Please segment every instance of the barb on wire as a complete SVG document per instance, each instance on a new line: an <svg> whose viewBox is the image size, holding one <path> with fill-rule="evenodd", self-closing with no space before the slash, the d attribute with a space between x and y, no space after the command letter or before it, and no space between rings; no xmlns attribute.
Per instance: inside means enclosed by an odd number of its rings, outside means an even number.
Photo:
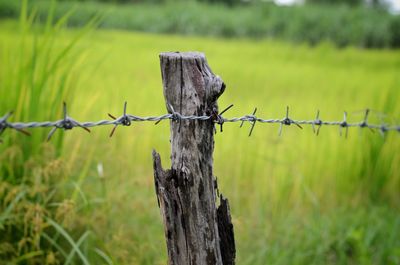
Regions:
<svg viewBox="0 0 400 265"><path fill-rule="evenodd" d="M225 120L222 116L223 112L224 113L234 106L235 105L231 104L220 113L218 113L217 109L213 109L212 114L210 117L213 122L219 124L220 126L220 132L223 132L223 125L225 121ZM216 129L214 125L214 131L216 134Z"/></svg>
<svg viewBox="0 0 400 265"><path fill-rule="evenodd" d="M344 117L342 122L340 123L339 130L340 136L342 136L342 129L345 128L345 138L349 137L348 136L348 132L349 124L347 122L347 113L346 110L344 113Z"/></svg>
<svg viewBox="0 0 400 265"><path fill-rule="evenodd" d="M123 113L121 117L117 118L108 112L108 116L115 120L114 126L109 136L111 138L113 135L118 125L129 126L131 125L131 121L129 117L126 113L127 107L127 103L126 101L124 102Z"/></svg>
<svg viewBox="0 0 400 265"><path fill-rule="evenodd" d="M375 133L374 132L374 130L368 126L368 119L370 111L371 110L367 108L365 111L364 119L363 120L360 124L360 133L362 129L365 128L369 128L371 132Z"/></svg>
<svg viewBox="0 0 400 265"><path fill-rule="evenodd" d="M279 136L281 136L283 125L290 126L291 124L295 124L297 126L301 129L303 129L301 125L297 122L289 118L289 106L287 106L286 111L286 116L283 120L282 118L279 131Z"/></svg>
<svg viewBox="0 0 400 265"><path fill-rule="evenodd" d="M256 111L257 113L257 108L255 108L252 114L253 115L248 115L244 116L249 119L248 120L251 124L251 126L250 131L248 136L250 137L253 131L255 124L257 121L257 117L255 115ZM242 120L240 127L240 129L243 125L245 121L246 120Z"/></svg>
<svg viewBox="0 0 400 265"><path fill-rule="evenodd" d="M220 131L223 132L223 124L226 122L240 122L240 128L248 121L251 125L249 135L251 137L256 123L279 124L279 135L281 135L284 125L289 126L293 124L302 129L302 125L311 125L314 133L318 136L322 126L338 126L340 135L345 131L345 136L347 139L349 127L369 128L371 131L378 130L384 136L387 131L395 131L400 133L400 124L389 124L385 123L382 117L380 124L370 124L368 120L370 112L369 108L365 112L363 120L359 122L353 123L348 123L348 113L344 112L342 121L322 121L320 118L320 111L318 110L315 120L295 120L289 117L289 107L286 108L286 116L282 119L265 119L256 117L257 108L255 108L252 114L239 117L227 118L221 116L234 106L232 104L219 113L215 108L210 115L204 115L200 116L194 115L185 116L180 113L175 111L173 107L169 106L169 113L158 116L147 116L143 117L127 114L127 102L124 103L123 110L123 114L117 118L110 114L107 115L114 120L103 120L92 122L79 122L68 116L66 103L64 101L63 106L63 119L55 121L29 122L8 122L9 117L12 115L12 111L0 118L0 135L2 135L6 129L13 129L26 135L31 134L23 129L46 127L52 127L47 137L48 141L58 129L69 130L78 127L90 132L89 128L99 126L114 125L109 136L112 137L119 125L125 126L129 126L134 122L144 122L149 121L158 123L163 120L169 120L181 123L183 120L212 121L214 125L214 131L216 132L216 125L220 125Z"/></svg>
<svg viewBox="0 0 400 265"><path fill-rule="evenodd" d="M0 136L1 136L8 126L7 121L7 120L12 114L12 112L10 112L6 114L1 118L0 119ZM0 138L0 143L4 143L3 142Z"/></svg>
<svg viewBox="0 0 400 265"><path fill-rule="evenodd" d="M364 128L368 126L368 123L367 122L370 110L368 109L366 109L365 115L363 121L360 125L360 128Z"/></svg>
<svg viewBox="0 0 400 265"><path fill-rule="evenodd" d="M14 126L6 120L14 113L11 111L0 118L0 135L2 135L4 131L8 128L14 129L15 130L27 136L28 136L32 135L30 133L26 131L21 128L18 128ZM4 142L1 139L0 138L0 143Z"/></svg>
<svg viewBox="0 0 400 265"><path fill-rule="evenodd" d="M383 138L385 135L385 134L388 130L387 126L384 124L383 123L380 127L380 132Z"/></svg>
<svg viewBox="0 0 400 265"><path fill-rule="evenodd" d="M318 117L320 117L320 112L318 109L317 112L316 118L312 124L312 127L314 132L318 137L320 129L322 125L322 120ZM316 128L315 130L315 126L318 126L317 130Z"/></svg>
<svg viewBox="0 0 400 265"><path fill-rule="evenodd" d="M63 104L63 119L56 122L54 126L49 133L47 139L47 141L51 141L50 140L56 131L57 129L70 130L74 128L75 127L79 127L85 130L90 133L90 129L68 116L66 103L64 101Z"/></svg>

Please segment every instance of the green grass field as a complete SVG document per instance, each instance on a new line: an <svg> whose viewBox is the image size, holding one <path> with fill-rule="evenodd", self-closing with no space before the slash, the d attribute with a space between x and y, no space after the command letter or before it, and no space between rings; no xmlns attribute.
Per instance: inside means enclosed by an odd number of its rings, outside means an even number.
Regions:
<svg viewBox="0 0 400 265"><path fill-rule="evenodd" d="M400 16L392 15L379 8L370 8L362 5L358 6L350 6L343 3L334 5L313 4L299 5L290 8L275 5L272 1L253 1L232 6L223 5L220 1L141 1L126 1L124 5L116 3L120 1L92 1L58 1L53 16L60 18L70 11L74 10L68 20L68 26L79 27L84 25L98 14L102 14L102 19L99 24L99 28L118 29L158 33L178 34L196 36L213 36L229 38L279 39L295 43L306 43L312 45L316 45L324 41L329 41L338 47L355 46L362 48L380 48L395 49L400 47ZM16 18L19 14L21 0L0 0L0 18ZM49 7L54 0L37 0L29 2L29 10L36 12L38 20L45 20L48 13ZM321 1L327 3L330 1Z"/></svg>
<svg viewBox="0 0 400 265"><path fill-rule="evenodd" d="M237 264L400 264L400 195L400 135L394 132L383 137L378 133L350 129L348 139L339 136L338 128L323 127L319 136L315 136L310 128L285 127L282 136L278 137L278 126L256 124L252 137L248 137L249 124L240 130L237 123L224 125L224 133L217 133L215 140L215 173L219 181L220 191L230 200L237 246ZM75 48L79 54L62 62L69 63L74 60L72 87L74 91L68 102L70 115L80 121L107 119L107 113L120 116L124 100L128 101L128 112L137 115L158 115L166 112L162 91L158 54L164 51L204 51L212 70L223 78L228 87L218 102L221 109L233 102L234 108L227 113L229 117L249 114L258 106L258 115L267 118L283 118L287 104L294 119L314 119L318 108L324 120L342 120L344 110L349 112L350 122L363 119L363 109L368 108L389 114L385 121L393 123L400 115L400 107L397 103L400 97L400 51L345 49L338 50L329 44L322 44L313 48L270 41L236 40L158 35L107 30L95 30L85 35ZM108 137L111 128L95 128L90 135L79 129L64 133L62 157L66 170L64 198L70 198L76 205L74 223L70 228L74 237L79 239L79 224L93 232L92 240L117 264L166 264L166 254L161 217L157 205L154 189L151 154L153 148L161 153L165 168L169 165L169 126L167 121L155 126L151 123L135 123L130 127L117 129L113 139ZM0 59L19 52L17 23L11 21L0 21ZM5 65L0 65L2 90L0 111L13 107L7 100ZM57 38L53 50L59 49L76 35L76 30L64 30ZM47 118L56 119L60 117L61 105L46 109L36 105ZM8 162L6 152L11 146L0 145L3 166ZM27 143L20 135L12 147ZM371 121L380 122L377 112L372 112ZM48 130L40 129L31 132L43 136ZM98 163L103 165L104 175L98 174ZM56 92L60 87L49 85ZM75 264L81 264L77 256ZM14 64L10 59L8 68Z"/></svg>

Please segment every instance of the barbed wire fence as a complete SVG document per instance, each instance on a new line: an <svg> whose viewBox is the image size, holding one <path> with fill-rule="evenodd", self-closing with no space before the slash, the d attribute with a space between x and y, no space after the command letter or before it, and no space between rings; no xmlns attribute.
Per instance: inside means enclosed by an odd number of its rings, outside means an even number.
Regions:
<svg viewBox="0 0 400 265"><path fill-rule="evenodd" d="M348 135L348 129L352 127L367 128L373 131L379 131L383 136L387 132L392 131L396 131L400 133L400 125L396 124L388 124L383 122L380 124L373 124L368 122L370 109L366 109L363 120L352 123L348 122L348 113L344 112L342 121L325 121L320 118L320 112L318 111L315 119L311 120L295 120L289 117L289 107L286 108L286 114L284 118L278 119L267 119L256 117L257 108L255 108L252 114L244 115L240 117L226 118L222 116L226 111L233 107L233 103L219 113L214 109L210 115L204 115L200 116L192 115L186 116L176 111L170 105L171 113L165 114L158 116L145 116L141 117L135 115L127 114L127 102L124 103L123 114L118 117L108 114L108 116L114 120L105 120L82 122L77 121L68 115L66 103L64 101L63 106L63 118L55 121L31 122L9 122L8 120L14 112L10 112L0 118L0 136L8 129L16 130L28 136L32 135L25 129L40 128L47 128L52 127L47 137L48 142L58 129L65 130L70 130L78 127L90 132L92 127L105 126L114 125L109 136L112 137L115 131L118 126L129 126L134 122L154 122L157 124L164 120L171 120L176 122L180 122L186 120L210 121L220 126L220 131L223 132L223 123L229 123L240 122L240 128L246 121L251 124L249 136L251 136L256 123L269 124L280 124L279 131L279 137L282 133L283 126L287 126L294 125L301 129L306 125L312 126L313 132L318 135L322 126L338 126L340 135L344 133L346 138ZM3 141L0 138L0 143Z"/></svg>

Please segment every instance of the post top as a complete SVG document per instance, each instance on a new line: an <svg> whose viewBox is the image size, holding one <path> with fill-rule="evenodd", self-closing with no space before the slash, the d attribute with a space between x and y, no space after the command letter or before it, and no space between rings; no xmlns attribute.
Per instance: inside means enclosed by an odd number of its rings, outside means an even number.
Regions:
<svg viewBox="0 0 400 265"><path fill-rule="evenodd" d="M160 58L177 59L177 58L182 59L192 60L193 59L199 59L204 60L205 58L205 54L201 52L196 51L182 52L177 51L175 52L164 52L160 53Z"/></svg>

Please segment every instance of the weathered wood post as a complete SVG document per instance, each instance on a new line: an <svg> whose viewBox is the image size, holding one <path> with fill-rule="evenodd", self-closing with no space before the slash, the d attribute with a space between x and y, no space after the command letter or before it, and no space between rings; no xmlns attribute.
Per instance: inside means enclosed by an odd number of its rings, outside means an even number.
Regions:
<svg viewBox="0 0 400 265"><path fill-rule="evenodd" d="M220 195L220 204L217 210L217 183L213 173L214 125L213 120L171 120L170 124L171 138L171 169L163 171L159 154L153 151L155 186L160 209L163 218L165 234L168 252L168 264L172 265L205 264L234 264L235 258L235 247L233 230L228 201ZM213 110L217 109L217 100L226 87L220 77L214 75L207 63L204 53L190 52L184 53L174 52L160 54L163 90L167 108L170 113L174 111L186 116L191 115L211 115Z"/></svg>

